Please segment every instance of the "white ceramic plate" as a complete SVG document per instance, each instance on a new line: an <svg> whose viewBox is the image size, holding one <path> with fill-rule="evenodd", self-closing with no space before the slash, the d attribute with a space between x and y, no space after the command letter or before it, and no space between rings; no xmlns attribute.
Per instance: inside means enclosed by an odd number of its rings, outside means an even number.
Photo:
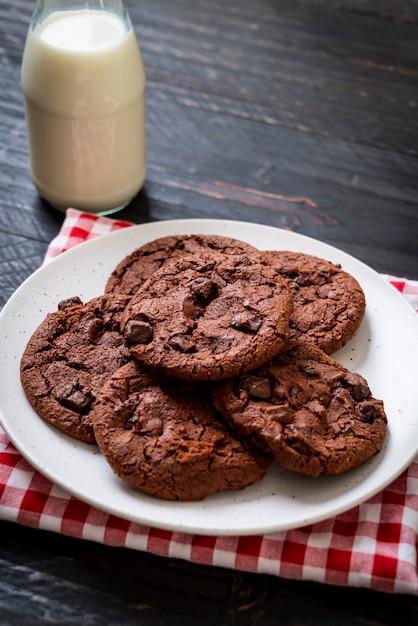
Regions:
<svg viewBox="0 0 418 626"><path fill-rule="evenodd" d="M121 230L85 243L64 253L37 271L23 283L5 306L0 317L0 415L3 426L14 444L36 469L75 496L105 511L146 525L197 534L236 535L265 533L299 527L331 517L366 500L395 479L412 461L418 450L418 316L398 292L373 270L352 257L326 244L291 232L252 223L214 220L177 220L145 224ZM366 294L367 306L365 318L355 338L334 357L350 369L365 375L375 397L383 399L389 422L389 432L381 452L366 464L338 476L313 479L272 466L262 481L241 491L214 495L200 502L188 503L167 502L144 495L125 484L115 476L95 446L80 443L63 435L37 416L27 401L20 384L19 375L20 358L30 336L49 311L56 310L59 300L78 294L84 301L103 292L107 277L121 259L137 247L155 238L173 234L187 234L212 233L240 238L262 249L285 249L314 254L339 264L358 279Z"/></svg>

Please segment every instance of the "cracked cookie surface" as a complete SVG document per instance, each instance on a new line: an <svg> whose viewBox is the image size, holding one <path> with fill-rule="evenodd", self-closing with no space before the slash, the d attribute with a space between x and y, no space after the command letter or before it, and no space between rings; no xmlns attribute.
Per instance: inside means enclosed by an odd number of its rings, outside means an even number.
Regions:
<svg viewBox="0 0 418 626"><path fill-rule="evenodd" d="M259 254L258 250L249 244L240 240L220 235L194 234L190 235L174 235L158 238L139 247L121 261L112 272L107 281L104 292L112 292L133 295L151 274L162 266L167 261L190 254L205 252L219 251L229 254Z"/></svg>
<svg viewBox="0 0 418 626"><path fill-rule="evenodd" d="M326 260L312 255L289 251L268 251L262 253L264 259L287 279L294 298L294 308L290 322L290 337L310 342L329 354L333 353L342 348L356 333L364 317L366 305L364 292L355 278L340 267Z"/></svg>
<svg viewBox="0 0 418 626"><path fill-rule="evenodd" d="M186 501L200 500L209 495L220 491L241 489L261 479L271 462L271 456L261 451L245 438L238 439L212 407L208 391L193 385L165 380L143 369L132 360L112 375L102 389L96 401L93 414L93 421L97 442L104 456L116 475L141 491L163 499Z"/></svg>
<svg viewBox="0 0 418 626"><path fill-rule="evenodd" d="M259 444L272 453L276 462L283 467L306 475L315 476L340 473L367 461L379 451L385 438L387 430L387 420L382 401L373 397L366 381L361 375L351 372L320 350L308 344L303 345L295 343L285 353L276 357L268 364L246 375L217 385L212 394L214 405L237 430L241 435L254 437Z"/></svg>
<svg viewBox="0 0 418 626"><path fill-rule="evenodd" d="M234 376L259 366L284 349L288 337L289 317L294 303L287 283L274 269L246 255L208 254L202 253L167 262L148 279L132 298L122 317L122 329L133 357L141 364L170 377L192 381L208 381L219 380Z"/></svg>
<svg viewBox="0 0 418 626"><path fill-rule="evenodd" d="M130 298L122 295L109 294L96 297L84 304L78 296L60 302L56 311L49 313L30 338L21 359L20 370L21 382L28 400L39 415L65 433L87 443L95 443L91 414L92 406L99 390L110 375L130 359L130 354L119 325L121 314Z"/></svg>

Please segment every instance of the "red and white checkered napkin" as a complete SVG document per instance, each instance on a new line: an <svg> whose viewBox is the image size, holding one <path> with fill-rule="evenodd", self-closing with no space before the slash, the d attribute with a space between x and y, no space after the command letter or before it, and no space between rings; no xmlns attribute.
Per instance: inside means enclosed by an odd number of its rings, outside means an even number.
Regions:
<svg viewBox="0 0 418 626"><path fill-rule="evenodd" d="M160 555L251 572L266 573L287 578L322 582L335 585L363 587L388 592L416 594L418 590L417 551L418 517L418 462L413 462L408 469L389 486L366 502L341 515L316 524L294 530L266 535L225 537L191 535L152 528L130 522L105 513L75 498L48 480L30 466L10 442L0 428L0 519L7 520L80 538L88 539L114 546L123 546ZM74 210L68 210L64 224L59 234L51 243L46 256L46 262L63 251L81 242L130 225L130 223L84 214ZM418 282L387 276L387 280L392 282L414 306L418 310Z"/></svg>

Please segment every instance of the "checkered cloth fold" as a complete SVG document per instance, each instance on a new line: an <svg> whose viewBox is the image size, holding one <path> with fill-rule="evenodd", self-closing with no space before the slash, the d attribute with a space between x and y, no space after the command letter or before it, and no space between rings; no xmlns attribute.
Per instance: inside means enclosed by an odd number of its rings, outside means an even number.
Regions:
<svg viewBox="0 0 418 626"><path fill-rule="evenodd" d="M418 514L418 458L390 485L361 505L330 519L298 529L266 535L246 536L207 536L187 534L153 528L128 521L103 512L74 497L33 469L10 442L0 427L0 519L114 546L120 546L197 563L226 567L248 572L265 573L292 579L316 581L333 585L361 587L387 592L414 594L418 593L417 550ZM127 222L81 213L70 208L60 232L50 245L45 258L45 263L65 250L79 243L131 225ZM418 282L391 276L386 277L418 310Z"/></svg>

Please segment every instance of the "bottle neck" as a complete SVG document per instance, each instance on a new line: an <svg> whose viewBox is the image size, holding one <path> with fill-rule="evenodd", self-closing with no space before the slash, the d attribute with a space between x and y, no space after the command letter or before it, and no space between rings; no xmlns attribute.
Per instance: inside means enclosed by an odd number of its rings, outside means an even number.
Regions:
<svg viewBox="0 0 418 626"><path fill-rule="evenodd" d="M31 29L33 30L52 14L57 12L94 10L110 12L119 16L123 21L128 32L132 26L129 15L122 0L37 0L31 20Z"/></svg>

